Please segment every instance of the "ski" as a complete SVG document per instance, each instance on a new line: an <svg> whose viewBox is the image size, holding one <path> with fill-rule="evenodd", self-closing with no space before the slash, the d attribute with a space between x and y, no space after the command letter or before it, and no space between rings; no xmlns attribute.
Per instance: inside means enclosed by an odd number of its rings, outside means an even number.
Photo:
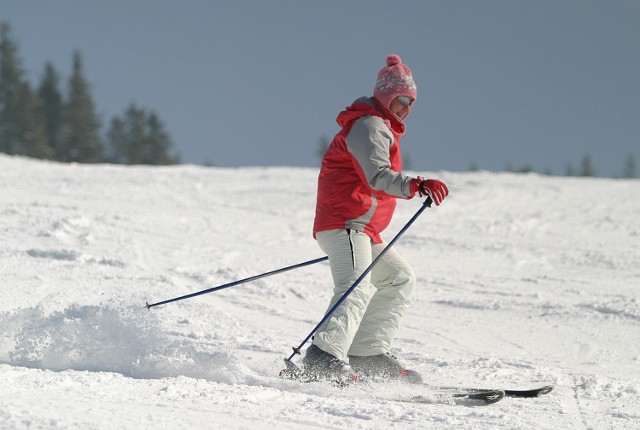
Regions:
<svg viewBox="0 0 640 430"><path fill-rule="evenodd" d="M517 398L529 398L538 397L549 393L554 389L554 385L547 385L531 389L494 389L474 388L434 386L422 383L423 384L409 384L420 386L437 397L451 397L454 403L463 404L492 404L497 402L506 397ZM414 403L433 403L433 397L420 395L404 399L395 399L399 401Z"/></svg>
<svg viewBox="0 0 640 430"><path fill-rule="evenodd" d="M548 394L556 387L552 384L550 384L530 389L506 389L500 390L505 392L505 397L520 398L532 398L537 397ZM482 388L473 388L451 387L436 387L438 388L448 390L463 390L472 393L478 393L494 391L494 389ZM428 387L428 384L423 384Z"/></svg>
<svg viewBox="0 0 640 430"><path fill-rule="evenodd" d="M439 390L433 390L430 395L416 395L405 398L388 399L391 400L406 403L422 403L431 404L443 402L447 403L448 401L457 404L471 406L490 405L498 402L506 396L504 390L491 390L474 392L472 391L456 391L450 392L447 390L443 391Z"/></svg>

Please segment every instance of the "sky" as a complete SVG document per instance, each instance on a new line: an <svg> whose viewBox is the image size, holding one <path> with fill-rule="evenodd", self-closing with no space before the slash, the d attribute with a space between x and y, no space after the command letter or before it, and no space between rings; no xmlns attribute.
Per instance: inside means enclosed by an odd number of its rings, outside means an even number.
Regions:
<svg viewBox="0 0 640 430"><path fill-rule="evenodd" d="M412 171L465 171L472 166L492 171L529 166L538 171L564 175L568 163L576 170L588 154L598 175L619 177L629 153L640 163L640 0L512 0L316 1L272 0L267 1L149 0L1 0L0 21L8 22L29 80L37 86L49 61L62 77L61 89L65 92L75 50L82 54L85 72L105 132L113 116L120 116L131 103L159 114L184 162L225 167L252 166L319 166L318 148L323 137L331 138L338 131L336 115L360 96L372 96L374 81L388 54L397 53L412 70L418 89L418 101L406 122L407 132L400 145Z"/></svg>

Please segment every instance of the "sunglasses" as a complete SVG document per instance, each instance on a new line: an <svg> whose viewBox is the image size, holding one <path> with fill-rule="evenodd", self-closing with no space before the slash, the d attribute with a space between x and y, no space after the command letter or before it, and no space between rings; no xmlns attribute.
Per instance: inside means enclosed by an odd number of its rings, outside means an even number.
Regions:
<svg viewBox="0 0 640 430"><path fill-rule="evenodd" d="M397 96L397 101L405 107L409 107L410 106L415 102L415 100L409 97L405 96L399 96L398 98Z"/></svg>

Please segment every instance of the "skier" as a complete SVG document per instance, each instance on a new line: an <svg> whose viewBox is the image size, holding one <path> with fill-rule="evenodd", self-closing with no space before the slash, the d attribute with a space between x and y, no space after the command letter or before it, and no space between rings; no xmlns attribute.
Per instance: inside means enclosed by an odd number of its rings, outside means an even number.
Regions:
<svg viewBox="0 0 640 430"><path fill-rule="evenodd" d="M397 54L390 54L386 60L387 65L378 74L373 97L361 97L338 115L337 120L341 130L334 138L323 158L318 180L317 202L313 233L321 249L328 255L334 284L334 294L328 309L337 302L386 246L380 235L392 218L397 198L410 199L417 194L429 196L437 206L448 194L448 188L441 180L414 178L403 174L399 141L405 130L404 122L416 101L417 93L410 68L403 63ZM401 319L408 307L415 282L415 273L395 250L390 249L367 276L316 332L303 360L305 372L329 379L352 380L360 376L389 379L421 379L418 373L407 370L389 351ZM370 294L371 286L375 287L375 294Z"/></svg>

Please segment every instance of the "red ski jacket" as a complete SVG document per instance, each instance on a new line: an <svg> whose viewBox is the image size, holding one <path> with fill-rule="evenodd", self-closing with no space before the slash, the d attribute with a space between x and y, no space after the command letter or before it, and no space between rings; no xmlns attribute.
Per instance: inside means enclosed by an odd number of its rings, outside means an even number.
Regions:
<svg viewBox="0 0 640 430"><path fill-rule="evenodd" d="M403 124L394 119L388 119L373 98L364 97L357 100L338 115L337 121L342 130L335 136L323 158L318 180L317 204L313 232L314 238L319 231L339 229L352 229L365 233L371 237L374 243L382 242L380 234L390 223L396 204L396 198L412 198L410 181L414 178L402 174L402 160L399 143L400 136L404 134L405 129Z"/></svg>

